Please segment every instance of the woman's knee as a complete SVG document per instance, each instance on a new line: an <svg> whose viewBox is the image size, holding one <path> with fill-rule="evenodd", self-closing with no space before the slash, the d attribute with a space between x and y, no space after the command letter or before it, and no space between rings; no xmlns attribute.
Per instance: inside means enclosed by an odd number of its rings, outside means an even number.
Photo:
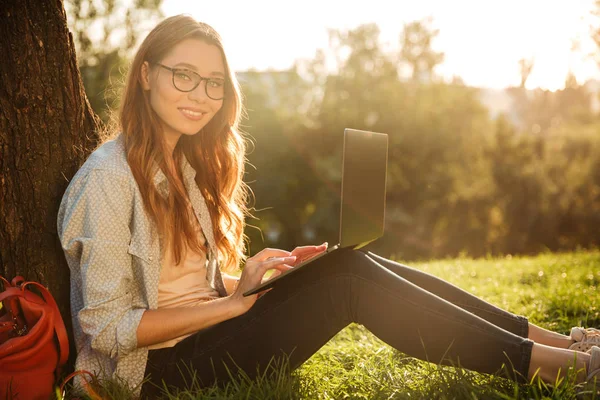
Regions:
<svg viewBox="0 0 600 400"><path fill-rule="evenodd" d="M336 261L337 263L345 266L347 270L350 270L357 267L360 268L366 265L370 265L374 262L367 256L367 254L362 251L349 248L337 250L337 256Z"/></svg>
<svg viewBox="0 0 600 400"><path fill-rule="evenodd" d="M367 278L373 275L374 272L384 269L381 264L371 258L363 251L351 249L342 249L337 260L337 264L340 265L342 273L345 274L355 276L362 278Z"/></svg>
<svg viewBox="0 0 600 400"><path fill-rule="evenodd" d="M328 281L332 280L335 281L341 278L351 278L353 277L366 278L373 275L372 271L378 269L383 269L383 267L373 260L368 257L364 252L348 248L338 250L330 254L315 261L313 265L307 268L305 274L299 274L308 277L316 278L320 281L326 280Z"/></svg>

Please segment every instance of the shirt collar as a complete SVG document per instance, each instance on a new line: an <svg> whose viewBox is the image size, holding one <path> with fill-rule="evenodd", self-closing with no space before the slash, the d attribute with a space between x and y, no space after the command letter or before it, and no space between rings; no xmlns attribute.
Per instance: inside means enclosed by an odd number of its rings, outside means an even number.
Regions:
<svg viewBox="0 0 600 400"><path fill-rule="evenodd" d="M155 174L153 178L153 182L155 186L163 195L168 193L168 182L166 176L162 170L156 165L156 170ZM194 180L196 176L196 171L190 164L184 155L181 160L180 165L183 174L184 182L190 182Z"/></svg>

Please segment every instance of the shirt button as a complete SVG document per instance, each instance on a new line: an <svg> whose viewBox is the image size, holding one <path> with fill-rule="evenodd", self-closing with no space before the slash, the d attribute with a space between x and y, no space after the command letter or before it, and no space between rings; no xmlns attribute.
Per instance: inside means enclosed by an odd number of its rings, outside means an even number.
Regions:
<svg viewBox="0 0 600 400"><path fill-rule="evenodd" d="M149 261L153 261L153 257L149 257Z"/></svg>

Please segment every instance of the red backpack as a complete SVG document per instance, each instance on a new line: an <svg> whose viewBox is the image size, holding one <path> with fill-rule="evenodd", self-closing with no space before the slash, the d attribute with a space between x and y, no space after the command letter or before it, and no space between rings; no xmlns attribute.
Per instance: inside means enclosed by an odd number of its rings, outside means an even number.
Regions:
<svg viewBox="0 0 600 400"><path fill-rule="evenodd" d="M56 302L48 290L42 285L36 282L27 282L19 275L10 282L0 276L0 280L4 282L4 290L0 292L0 399L36 400L40 399L47 400L53 395L54 387L62 366L66 363L69 353L67 333Z"/></svg>

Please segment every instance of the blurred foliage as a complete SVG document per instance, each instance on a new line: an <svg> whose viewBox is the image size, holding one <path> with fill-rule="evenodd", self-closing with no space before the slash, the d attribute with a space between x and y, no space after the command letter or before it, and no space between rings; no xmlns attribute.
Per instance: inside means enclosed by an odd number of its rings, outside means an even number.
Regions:
<svg viewBox="0 0 600 400"><path fill-rule="evenodd" d="M105 123L110 117L110 110L118 108L119 92L132 51L149 31L163 16L159 8L163 0L65 0L65 8L69 29L73 34L79 66L86 93L91 106Z"/></svg>
<svg viewBox="0 0 600 400"><path fill-rule="evenodd" d="M283 71L247 71L238 73L245 97L247 116L242 125L251 142L246 178L256 197L247 231L252 255L266 246L290 249L298 245L338 241L342 133L345 127L389 133L389 156L385 236L368 247L384 256L407 260L463 255L514 254L597 246L600 242L600 117L593 107L599 100L570 74L566 79L565 89L554 92L524 89L534 65L533 60L521 60L522 84L505 90L513 102L509 114L495 116L481 103L481 89L465 86L459 78L447 83L436 76L435 69L445 56L431 47L437 33L429 19L406 24L394 52L381 45L378 26L369 23L347 31L331 31L329 48L318 50L312 60L298 61L293 68ZM77 51L86 88L94 109L104 118L108 108L117 106L107 94L111 79L122 80L122 67L142 34L138 22L159 16L160 0L137 1L128 10L119 2L104 2L102 8L91 0L68 0L68 15L78 46ZM103 26L99 40L92 40L92 27ZM119 45L113 45L115 31L120 30Z"/></svg>
<svg viewBox="0 0 600 400"><path fill-rule="evenodd" d="M385 236L368 247L384 255L404 259L423 259L467 254L473 255L528 253L596 246L600 241L600 118L592 109L593 95L570 74L566 79L565 89L554 92L538 89L529 92L523 87L533 67L533 60L522 60L522 86L506 89L513 102L514 115L500 115L493 118L480 100L480 89L465 86L458 80L448 83L436 78L435 68L443 59L443 54L431 49L436 33L428 19L407 24L400 38L400 49L395 53L384 50L379 40L379 31L376 25L364 25L349 31L331 31L329 49L317 51L314 60L298 64L289 71L246 72L239 74L246 97L249 117L246 129L256 146L248 160L257 168L249 171L247 180L255 192L257 221L248 221L262 230L248 229L252 253L266 246L290 249L297 245L337 241L341 168L341 137L345 127L389 133L390 142ZM335 60L335 68L328 67L328 56Z"/></svg>
<svg viewBox="0 0 600 400"><path fill-rule="evenodd" d="M400 59L409 65L411 72L411 79L414 81L419 81L423 79L431 78L434 68L438 65L443 62L444 57L443 53L437 52L432 49L432 43L437 35L439 34L439 30L431 28L432 19L431 17L421 21L414 21L405 25L401 37L401 44Z"/></svg>

